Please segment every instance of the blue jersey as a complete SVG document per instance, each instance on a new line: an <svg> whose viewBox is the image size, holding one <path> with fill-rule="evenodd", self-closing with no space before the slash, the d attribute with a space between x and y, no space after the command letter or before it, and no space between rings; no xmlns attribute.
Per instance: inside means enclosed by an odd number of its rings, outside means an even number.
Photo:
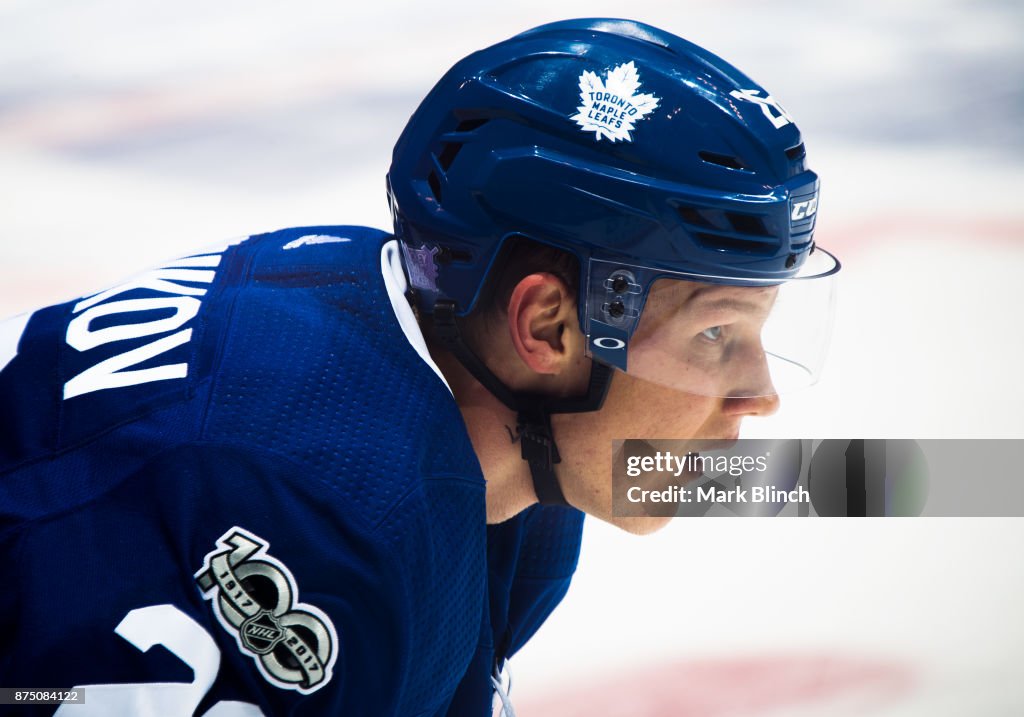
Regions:
<svg viewBox="0 0 1024 717"><path fill-rule="evenodd" d="M532 507L501 525L485 526L485 482L452 394L431 360L407 302L397 243L383 232L359 227L319 227L278 231L166 264L112 289L0 324L0 687L84 687L85 704L57 710L72 717L90 715L482 715L490 713L493 666L524 644L563 597L577 561L583 516L573 509Z"/></svg>

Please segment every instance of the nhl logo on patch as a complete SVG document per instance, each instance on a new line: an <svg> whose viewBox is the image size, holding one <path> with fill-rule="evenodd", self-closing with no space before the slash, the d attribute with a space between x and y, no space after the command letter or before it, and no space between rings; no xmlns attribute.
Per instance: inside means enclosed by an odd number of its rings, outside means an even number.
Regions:
<svg viewBox="0 0 1024 717"><path fill-rule="evenodd" d="M634 62L630 61L607 71L603 80L594 72L584 71L579 78L581 105L577 107L577 113L571 117L584 131L594 132L597 141L605 137L612 142L621 141L631 142L635 123L645 117L659 106L660 99L652 94L636 94L640 88L640 78Z"/></svg>
<svg viewBox="0 0 1024 717"><path fill-rule="evenodd" d="M216 547L205 556L202 568L194 576L204 599L211 601L216 619L236 640L240 650L252 658L263 677L275 686L310 694L330 682L338 652L337 632L329 616L317 607L299 601L298 589L293 574L281 561L268 554L269 542L238 526L233 526L218 539Z"/></svg>
<svg viewBox="0 0 1024 717"><path fill-rule="evenodd" d="M246 648L258 655L263 655L272 651L285 635L283 628L279 622L270 611L265 610L245 620L239 628L239 635Z"/></svg>

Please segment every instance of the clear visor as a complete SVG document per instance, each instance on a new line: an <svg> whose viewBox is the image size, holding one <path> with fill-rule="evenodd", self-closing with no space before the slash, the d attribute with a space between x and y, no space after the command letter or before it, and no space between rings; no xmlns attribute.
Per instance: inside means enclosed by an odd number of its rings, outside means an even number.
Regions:
<svg viewBox="0 0 1024 717"><path fill-rule="evenodd" d="M788 393L813 384L818 379L830 337L834 310L835 276L840 266L834 256L819 248L810 255L796 275L783 281L700 276L594 260L590 261L588 306L588 355L638 378L682 392L714 397L754 397Z"/></svg>

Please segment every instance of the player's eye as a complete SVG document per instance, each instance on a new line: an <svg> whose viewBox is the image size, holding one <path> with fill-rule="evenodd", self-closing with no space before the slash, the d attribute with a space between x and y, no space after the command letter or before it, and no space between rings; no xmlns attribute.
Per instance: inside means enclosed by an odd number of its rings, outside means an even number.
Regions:
<svg viewBox="0 0 1024 717"><path fill-rule="evenodd" d="M715 326L704 330L700 334L710 341L717 341L720 339L722 332L722 326Z"/></svg>

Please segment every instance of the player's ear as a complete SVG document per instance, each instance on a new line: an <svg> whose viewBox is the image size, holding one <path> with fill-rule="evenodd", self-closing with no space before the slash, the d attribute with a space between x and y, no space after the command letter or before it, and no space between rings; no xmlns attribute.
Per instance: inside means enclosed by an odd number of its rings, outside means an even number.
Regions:
<svg viewBox="0 0 1024 717"><path fill-rule="evenodd" d="M512 291L508 306L508 324L514 348L522 361L533 371L540 374L556 374L568 366L574 357L580 337L576 321L575 297L571 295L565 282L552 273L534 273L523 278Z"/></svg>

